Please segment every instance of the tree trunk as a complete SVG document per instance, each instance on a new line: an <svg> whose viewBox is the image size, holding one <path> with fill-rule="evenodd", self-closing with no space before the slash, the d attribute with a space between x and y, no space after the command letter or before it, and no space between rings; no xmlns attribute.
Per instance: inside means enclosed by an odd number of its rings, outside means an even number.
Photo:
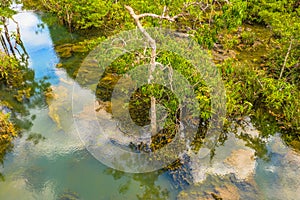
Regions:
<svg viewBox="0 0 300 200"><path fill-rule="evenodd" d="M155 71L156 65L156 44L155 40L151 37L145 29L144 29L139 20L139 19L144 16L140 15L136 15L132 8L129 6L125 6L125 7L133 18L134 19L137 26L143 35L145 36L149 43L152 50L151 51L151 58L149 70L148 75L148 83L149 85L152 84L153 76L153 72ZM156 135L157 131L157 125L156 106L156 98L153 96L151 96L151 109L150 113L151 123L151 134L152 136Z"/></svg>

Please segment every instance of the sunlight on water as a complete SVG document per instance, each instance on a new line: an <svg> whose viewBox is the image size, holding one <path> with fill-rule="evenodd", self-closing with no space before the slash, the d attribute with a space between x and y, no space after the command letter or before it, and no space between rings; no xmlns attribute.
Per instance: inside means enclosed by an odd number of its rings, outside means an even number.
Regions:
<svg viewBox="0 0 300 200"><path fill-rule="evenodd" d="M35 14L31 12L22 12L15 15L14 18L19 23L21 35L26 50L30 56L29 65L30 68L34 69L36 79L41 79L46 76L50 78L51 84L58 83L58 75L56 74L56 70L54 66L58 63L59 60L53 48L53 44L50 35L48 27L44 26L38 27L38 25L43 24L40 18ZM9 22L9 30L15 30L16 24Z"/></svg>

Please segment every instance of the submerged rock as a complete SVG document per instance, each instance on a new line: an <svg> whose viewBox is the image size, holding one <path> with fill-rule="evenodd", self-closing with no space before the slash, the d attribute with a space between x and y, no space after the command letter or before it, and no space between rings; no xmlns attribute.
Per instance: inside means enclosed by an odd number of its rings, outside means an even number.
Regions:
<svg viewBox="0 0 300 200"><path fill-rule="evenodd" d="M254 152L249 150L241 149L237 149L239 150L235 150L232 152L230 157L226 158L225 163L231 166L234 170L234 174L240 179L248 179L251 175L252 177L255 167Z"/></svg>
<svg viewBox="0 0 300 200"><path fill-rule="evenodd" d="M87 52L87 50L85 46L84 45L76 44L64 44L62 45L56 46L55 49L58 54L59 52L60 57L64 58L68 58L74 55L72 54L74 53L82 53Z"/></svg>
<svg viewBox="0 0 300 200"><path fill-rule="evenodd" d="M256 164L255 157L255 151L252 149L246 146L244 141L235 137L234 133L229 133L228 138L225 142L223 146L217 147L215 151L215 155L211 160L209 156L202 158L195 154L191 154L191 160L190 164L191 172L193 175L194 183L199 183L203 182L206 178L208 174L214 174L222 176L229 174L233 174L237 179L242 180L246 179L250 177L254 174Z"/></svg>
<svg viewBox="0 0 300 200"><path fill-rule="evenodd" d="M217 192L221 199L226 200L239 200L240 198L240 196L238 190L235 186L231 185L226 185L223 187L219 187L215 188L216 192Z"/></svg>
<svg viewBox="0 0 300 200"><path fill-rule="evenodd" d="M52 93L48 95L47 102L49 111L48 114L51 119L56 123L58 129L67 132L68 128L69 130L73 121L69 118L72 117L72 112L71 107L72 103L71 99L72 95L71 91L67 88L63 86L52 86Z"/></svg>
<svg viewBox="0 0 300 200"><path fill-rule="evenodd" d="M181 192L178 196L178 199L194 199L198 200L207 199L226 199L230 200L239 199L255 199L259 198L259 194L256 182L255 182L254 177L257 164L255 154L255 150L247 146L247 141L245 141L240 137L241 129L238 129L237 133L227 133L227 140L221 145L216 147L214 153L213 157L208 156L204 157L196 153L190 153L190 160L189 164L191 173L193 178L193 182L185 192ZM251 133L248 133L251 138L255 138L258 137L259 133L253 126L243 127L243 131L247 130Z"/></svg>
<svg viewBox="0 0 300 200"><path fill-rule="evenodd" d="M66 44L62 45L55 47L56 52L59 53L60 57L64 58L68 58L72 56L72 46L74 45L70 44Z"/></svg>
<svg viewBox="0 0 300 200"><path fill-rule="evenodd" d="M184 190L184 191L180 192L177 198L179 200L217 200L215 199L222 200L236 200L245 199L250 200L260 199L256 185L254 181L248 182L240 181L236 179L231 175L221 176L209 175L206 180L202 183L195 184Z"/></svg>
<svg viewBox="0 0 300 200"><path fill-rule="evenodd" d="M214 158L201 158L195 154L191 156L190 166L193 177L193 184L178 195L178 199L190 200L199 199L257 199L300 199L300 181L299 177L300 165L300 154L287 146L278 134L263 139L267 152L265 157L255 157L255 151L245 145L249 145L247 138L260 138L259 132L251 124L238 130L237 134L229 133L228 138L222 146L216 147ZM241 130L243 130L242 134L246 134L250 137L240 137Z"/></svg>

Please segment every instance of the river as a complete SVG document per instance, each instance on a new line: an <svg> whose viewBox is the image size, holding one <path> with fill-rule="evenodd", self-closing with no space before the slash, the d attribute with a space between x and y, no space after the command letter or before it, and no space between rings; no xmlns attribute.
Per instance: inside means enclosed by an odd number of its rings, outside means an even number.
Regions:
<svg viewBox="0 0 300 200"><path fill-rule="evenodd" d="M178 188L168 172L157 171L143 174L134 174L117 171L106 166L97 160L86 150L79 137L74 123L72 111L72 96L73 84L77 84L67 73L64 69L55 67L61 61L55 51L48 26L42 20L40 15L32 11L23 11L19 7L19 13L14 16L15 20L19 22L23 41L30 58L29 67L35 70L35 78L39 80L46 76L51 84L53 89L54 98L46 105L30 109L31 116L36 115L35 119L28 118L33 124L31 129L15 140L13 151L8 154L0 171L6 179L0 183L0 199L11 200L20 199L24 200L41 199L51 200L58 199L81 199L86 200L133 199L205 199L207 191L214 191L228 199L300 199L300 157L298 153L287 147L281 139L279 134L264 139L267 151L265 158L259 158L246 142L231 132L226 141L216 149L215 156L210 163L202 160L195 155L191 155L191 159L187 165L192 177L191 183ZM25 140L30 133L38 133L46 138L37 144ZM74 37L61 27L61 36L69 40ZM260 133L253 126L249 132ZM248 134L254 137L260 137L254 134Z"/></svg>

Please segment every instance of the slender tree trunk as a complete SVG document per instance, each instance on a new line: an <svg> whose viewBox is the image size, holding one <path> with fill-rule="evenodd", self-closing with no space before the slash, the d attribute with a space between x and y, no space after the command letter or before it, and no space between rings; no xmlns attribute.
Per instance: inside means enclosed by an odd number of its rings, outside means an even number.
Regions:
<svg viewBox="0 0 300 200"><path fill-rule="evenodd" d="M1 35L0 39L1 43L2 46L6 54L6 55L10 55L9 52L9 51L6 44L5 40L2 34L3 33L0 33Z"/></svg>
<svg viewBox="0 0 300 200"><path fill-rule="evenodd" d="M181 13L171 17L167 14L167 5L166 7L165 5L163 10L162 15L159 15L151 13L136 14L133 9L129 6L125 6L126 10L127 9L134 20L138 28L148 41L152 50L151 51L151 58L148 76L148 84L151 84L153 79L153 74L155 70L156 66L156 55L157 57L156 48L156 43L155 41L148 33L143 27L140 21L140 18L149 17L156 18L162 20L167 20L171 22L175 22L177 18L187 15L185 13ZM157 133L157 124L156 105L156 98L152 96L151 97L151 134L154 135ZM191 4L187 4L185 6L186 9ZM182 36L186 37L186 34L182 34ZM170 70L170 74L172 73Z"/></svg>
<svg viewBox="0 0 300 200"><path fill-rule="evenodd" d="M5 37L8 44L10 50L13 55L15 56L15 54L13 46L10 39L9 31L7 26L5 17L2 17L1 19L3 23Z"/></svg>
<svg viewBox="0 0 300 200"><path fill-rule="evenodd" d="M151 96L151 133L153 137L157 132L157 123L156 106L156 98L153 96ZM156 56L156 45L154 42L154 46L151 46L152 49L151 54L151 59L149 71L148 75L149 79L148 80L148 84L151 84L153 79L153 74L155 70L156 66L156 60L155 62Z"/></svg>
<svg viewBox="0 0 300 200"><path fill-rule="evenodd" d="M149 43L151 48L151 57L149 70L148 75L148 84L151 84L153 79L153 74L155 70L156 66L156 43L155 41L143 27L139 19L143 16L139 15L136 15L133 9L129 6L125 6L125 7L133 18L134 19L137 26L143 35L145 36ZM150 113L151 119L151 134L152 136L156 134L157 132L157 125L156 106L156 98L153 96L151 96L151 109Z"/></svg>
<svg viewBox="0 0 300 200"><path fill-rule="evenodd" d="M17 32L15 40L16 40L14 48L22 58L22 61L27 63L28 62L28 58L29 56L24 45L24 44L21 39L20 28L18 22L16 21L12 18L11 19L16 25L17 26L16 29ZM22 53L19 51L18 46L20 47L23 52Z"/></svg>
<svg viewBox="0 0 300 200"><path fill-rule="evenodd" d="M0 33L0 42L3 48L5 53L8 55L14 55L16 58L16 53L21 56L23 62L27 63L28 61L28 54L23 43L21 39L20 28L18 22L13 19L14 18L8 18L11 20L16 24L16 34L14 40L15 38L15 44L13 45L11 40L11 36L9 32L8 28L6 24L7 18L3 17L1 17L1 21L3 22L3 29ZM18 48L20 47L21 49ZM22 50L21 52L19 51Z"/></svg>

